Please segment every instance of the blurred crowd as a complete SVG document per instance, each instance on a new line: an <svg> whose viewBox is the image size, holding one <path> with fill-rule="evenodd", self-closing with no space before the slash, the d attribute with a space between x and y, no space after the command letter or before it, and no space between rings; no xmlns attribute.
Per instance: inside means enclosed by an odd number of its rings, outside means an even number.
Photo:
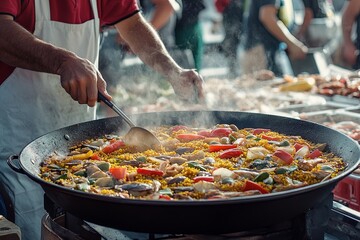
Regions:
<svg viewBox="0 0 360 240"><path fill-rule="evenodd" d="M195 69L200 72L203 66L206 44L204 40L204 30L202 13L211 9L218 17L211 19L211 28L213 32L220 31L223 36L222 40L213 45L213 50L223 55L226 62L229 77L236 77L240 74L249 74L266 69L270 76L282 76L284 72L283 61L280 59L285 57L289 61L305 61L308 54L317 51L322 51L332 42L337 41L330 54L337 55L335 60L338 64L350 69L358 69L360 62L358 51L360 47L360 41L357 37L360 27L354 28L360 20L360 1L354 0L250 0L137 0L144 15L151 24L158 32L170 54L183 67ZM115 30L106 27L103 32L100 56L100 70L108 83L110 91L118 81L116 73L122 64L110 59L114 57L124 59L126 55L132 55L131 51L121 39ZM240 54L238 48L242 49Z"/></svg>

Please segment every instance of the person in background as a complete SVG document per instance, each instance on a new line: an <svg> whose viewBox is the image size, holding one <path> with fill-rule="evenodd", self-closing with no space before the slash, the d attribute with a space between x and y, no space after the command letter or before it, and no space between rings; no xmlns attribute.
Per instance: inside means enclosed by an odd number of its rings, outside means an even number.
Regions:
<svg viewBox="0 0 360 240"><path fill-rule="evenodd" d="M111 99L106 89L106 83L97 68L100 28L106 25L113 25L132 50L136 54L148 65L167 78L180 99L191 100L204 98L202 86L203 81L200 75L193 70L181 68L169 55L155 30L148 23L141 14L135 0L120 0L116 1L106 0L64 0L60 1L44 0L25 0L21 1L1 0L0 5L0 110L0 189L6 189L0 194L11 199L11 206L14 206L15 222L21 229L23 240L40 239L41 219L44 215L43 197L44 193L39 185L25 175L16 173L7 165L6 160L11 154L18 154L25 145L39 136L59 128L95 119L98 92L102 93L106 98Z"/></svg>
<svg viewBox="0 0 360 240"><path fill-rule="evenodd" d="M343 10L342 17L342 25L341 23L343 36L342 51L342 56L344 61L352 68L357 70L360 69L360 57L359 53L360 45L360 1L356 0L350 0L345 3ZM353 29L356 25L355 35L353 35Z"/></svg>
<svg viewBox="0 0 360 240"><path fill-rule="evenodd" d="M320 23L324 30L330 31L331 30L326 28L332 28L336 27L335 25L334 12L334 8L332 0L303 0L304 8L304 15L303 22L300 26L295 34L296 37L305 43L308 47L321 47L328 42L323 40L323 37L319 37L315 38L309 31L311 24L315 24L313 19L324 20ZM324 33L323 36L326 36L326 33Z"/></svg>
<svg viewBox="0 0 360 240"><path fill-rule="evenodd" d="M223 18L222 20L225 33L224 39L220 45L220 51L223 52L228 62L229 74L230 77L236 77L238 74L239 65L237 59L237 49L240 43L241 37L243 33L243 21L245 5L246 0L215 0L215 5L218 12L222 14Z"/></svg>
<svg viewBox="0 0 360 240"><path fill-rule="evenodd" d="M202 28L199 19L199 15L201 11L205 8L205 6L202 0L182 0L183 8L182 13L182 17L177 20L175 27L175 43L178 48L183 50L190 49L192 53L196 70L200 71L202 67L203 50L204 46L202 32Z"/></svg>
<svg viewBox="0 0 360 240"><path fill-rule="evenodd" d="M290 25L291 21L287 18L281 18L286 20L281 21L279 16L283 1L277 0L250 0L249 15L247 19L245 32L246 36L244 45L245 53L242 59L243 73L251 73L259 70L266 69L273 71L276 76L280 76L284 73L277 60L277 55L280 51L284 51L280 48L282 43L286 44L286 49L288 56L293 59L301 59L305 58L307 51L307 47L293 35L290 32L284 22ZM284 11L282 15L287 14Z"/></svg>

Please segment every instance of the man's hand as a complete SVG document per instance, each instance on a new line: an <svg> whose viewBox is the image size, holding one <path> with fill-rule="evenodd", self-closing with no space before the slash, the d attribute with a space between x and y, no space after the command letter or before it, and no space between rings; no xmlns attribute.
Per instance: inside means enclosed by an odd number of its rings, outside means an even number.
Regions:
<svg viewBox="0 0 360 240"><path fill-rule="evenodd" d="M185 69L181 69L180 72L173 74L169 77L169 81L171 84L175 92L179 97L181 100L188 101L192 103L204 103L205 99L203 87L204 82L202 77L195 70Z"/></svg>
<svg viewBox="0 0 360 240"><path fill-rule="evenodd" d="M106 83L99 72L94 65L88 60L76 57L71 57L62 63L59 68L57 73L60 75L61 85L72 98L77 101L81 104L86 104L91 107L95 106L95 104L98 100L98 91L104 94L105 98L111 99L111 96L107 93L106 88Z"/></svg>

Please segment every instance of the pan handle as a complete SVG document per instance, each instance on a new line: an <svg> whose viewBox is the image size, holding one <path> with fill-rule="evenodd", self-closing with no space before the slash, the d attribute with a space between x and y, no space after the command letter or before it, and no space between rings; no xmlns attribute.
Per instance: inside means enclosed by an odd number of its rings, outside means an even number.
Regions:
<svg viewBox="0 0 360 240"><path fill-rule="evenodd" d="M7 164L8 164L10 168L18 173L25 174L24 170L19 166L12 161L20 159L18 155L11 155L7 160Z"/></svg>

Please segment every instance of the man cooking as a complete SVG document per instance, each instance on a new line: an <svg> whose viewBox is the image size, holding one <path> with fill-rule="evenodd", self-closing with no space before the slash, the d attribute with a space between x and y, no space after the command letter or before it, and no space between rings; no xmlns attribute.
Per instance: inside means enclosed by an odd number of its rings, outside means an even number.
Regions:
<svg viewBox="0 0 360 240"><path fill-rule="evenodd" d="M94 119L98 91L111 99L106 90L106 83L97 69L99 42L99 30L101 26L114 25L121 35L131 48L144 62L169 79L174 91L181 99L190 100L199 98L203 99L202 79L195 71L180 68L168 54L157 34L144 19L141 14L135 0L121 0L117 1L105 0L1 0L0 4L0 111L0 181L15 207L15 222L22 230L22 239L40 239L40 226L41 218L44 214L42 188L25 175L17 174L8 167L5 160L12 154L19 153L26 144L41 135L56 129L77 123Z"/></svg>

